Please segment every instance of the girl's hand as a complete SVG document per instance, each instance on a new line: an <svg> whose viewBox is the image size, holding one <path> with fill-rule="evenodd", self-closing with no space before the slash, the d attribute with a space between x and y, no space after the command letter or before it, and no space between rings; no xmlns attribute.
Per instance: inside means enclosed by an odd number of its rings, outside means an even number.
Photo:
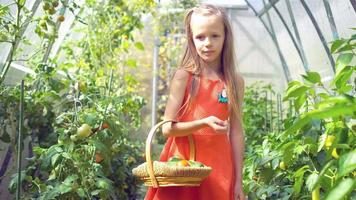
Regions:
<svg viewBox="0 0 356 200"><path fill-rule="evenodd" d="M210 116L208 117L203 119L205 124L213 129L215 132L220 133L226 133L228 129L228 122L226 121L221 120L218 118L214 116Z"/></svg>
<svg viewBox="0 0 356 200"><path fill-rule="evenodd" d="M235 199L233 200L245 200L247 199L243 192L243 190L241 184L236 184L235 186L234 193Z"/></svg>

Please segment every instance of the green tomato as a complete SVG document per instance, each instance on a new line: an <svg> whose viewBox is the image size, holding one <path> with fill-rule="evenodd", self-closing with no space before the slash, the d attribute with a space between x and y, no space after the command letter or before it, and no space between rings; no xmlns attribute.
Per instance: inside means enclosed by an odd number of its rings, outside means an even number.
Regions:
<svg viewBox="0 0 356 200"><path fill-rule="evenodd" d="M44 2L43 8L42 6L43 10L45 10L45 11L50 9L51 8L50 4L46 2L45 4Z"/></svg>
<svg viewBox="0 0 356 200"><path fill-rule="evenodd" d="M47 26L46 21L47 20L40 20L39 23L40 26L44 28L45 27Z"/></svg>
<svg viewBox="0 0 356 200"><path fill-rule="evenodd" d="M286 170L286 166L284 162L282 160L279 164L279 166L282 170Z"/></svg>
<svg viewBox="0 0 356 200"><path fill-rule="evenodd" d="M81 138L83 138L88 137L91 133L91 129L90 125L86 124L82 124L81 127L80 126L77 130L77 136Z"/></svg>
<svg viewBox="0 0 356 200"><path fill-rule="evenodd" d="M70 138L73 142L77 141L78 137L77 139L77 135L71 135Z"/></svg>
<svg viewBox="0 0 356 200"><path fill-rule="evenodd" d="M56 13L56 11L53 7L49 9L48 12L51 16L52 15Z"/></svg>
<svg viewBox="0 0 356 200"><path fill-rule="evenodd" d="M78 87L79 91L84 92L88 91L87 90L87 86L86 82L84 82L80 81L79 83L78 81Z"/></svg>
<svg viewBox="0 0 356 200"><path fill-rule="evenodd" d="M47 15L43 15L42 18L43 20L47 21L49 18L49 16Z"/></svg>
<svg viewBox="0 0 356 200"><path fill-rule="evenodd" d="M53 3L52 1L52 6L55 7L56 7L60 4L59 3L58 1L54 1Z"/></svg>

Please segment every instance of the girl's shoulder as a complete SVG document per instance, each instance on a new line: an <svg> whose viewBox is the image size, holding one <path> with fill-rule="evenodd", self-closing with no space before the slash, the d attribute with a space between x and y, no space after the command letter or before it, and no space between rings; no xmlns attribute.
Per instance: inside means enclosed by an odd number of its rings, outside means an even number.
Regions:
<svg viewBox="0 0 356 200"><path fill-rule="evenodd" d="M192 74L192 73L182 68L178 68L175 72L173 76L173 80L175 81L179 81L179 82L181 81L186 82Z"/></svg>

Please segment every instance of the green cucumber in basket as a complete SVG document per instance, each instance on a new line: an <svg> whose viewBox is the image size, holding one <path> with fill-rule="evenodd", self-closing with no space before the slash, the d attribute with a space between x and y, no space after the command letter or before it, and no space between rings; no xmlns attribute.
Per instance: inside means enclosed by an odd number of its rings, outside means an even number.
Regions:
<svg viewBox="0 0 356 200"><path fill-rule="evenodd" d="M191 167L204 167L204 163L203 165L201 162L189 160L190 161L188 161Z"/></svg>

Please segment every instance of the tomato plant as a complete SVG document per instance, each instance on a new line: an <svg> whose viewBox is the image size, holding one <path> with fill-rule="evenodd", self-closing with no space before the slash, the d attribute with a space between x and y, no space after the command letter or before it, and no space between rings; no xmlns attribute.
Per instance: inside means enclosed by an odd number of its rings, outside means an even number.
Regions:
<svg viewBox="0 0 356 200"><path fill-rule="evenodd" d="M141 153L142 145L132 139L130 133L136 131L141 123L140 110L145 103L144 99L136 93L137 83L132 75L117 73L123 70L127 62L127 52L129 48L141 45L134 41L132 32L142 28L141 15L150 11L154 5L153 1L138 1L101 2L89 1L80 9L90 9L96 14L80 13L75 23L79 23L85 35L82 39L65 41L58 56L63 56L67 59L61 61L55 57L41 63L43 55L34 56L28 63L36 73L36 77L28 76L25 81L26 85L26 106L25 115L26 121L25 125L32 140L32 149L28 164L21 174L22 178L23 198L62 199L95 199L137 199L138 180L130 176L132 167L142 160ZM65 20L56 14L62 4L56 1L45 1L42 5L45 12L44 16L32 19L37 26L35 31L43 38L49 38L44 35L52 30L55 18L59 21ZM11 88L1 86L1 108L12 114L11 118L17 118L18 113L14 110L18 106L19 92L18 87ZM18 128L15 121L11 123L9 116L4 116L4 120L0 117L0 122L5 121L7 127L14 126L14 136L17 134ZM14 142L16 138L7 132L1 133L1 139L7 141ZM9 186L9 191L14 192L17 185L16 173ZM58 75L59 70L63 71L65 75ZM51 35L51 41L56 39L55 35ZM115 38L111 35L116 32ZM72 4L62 6L71 6Z"/></svg>

